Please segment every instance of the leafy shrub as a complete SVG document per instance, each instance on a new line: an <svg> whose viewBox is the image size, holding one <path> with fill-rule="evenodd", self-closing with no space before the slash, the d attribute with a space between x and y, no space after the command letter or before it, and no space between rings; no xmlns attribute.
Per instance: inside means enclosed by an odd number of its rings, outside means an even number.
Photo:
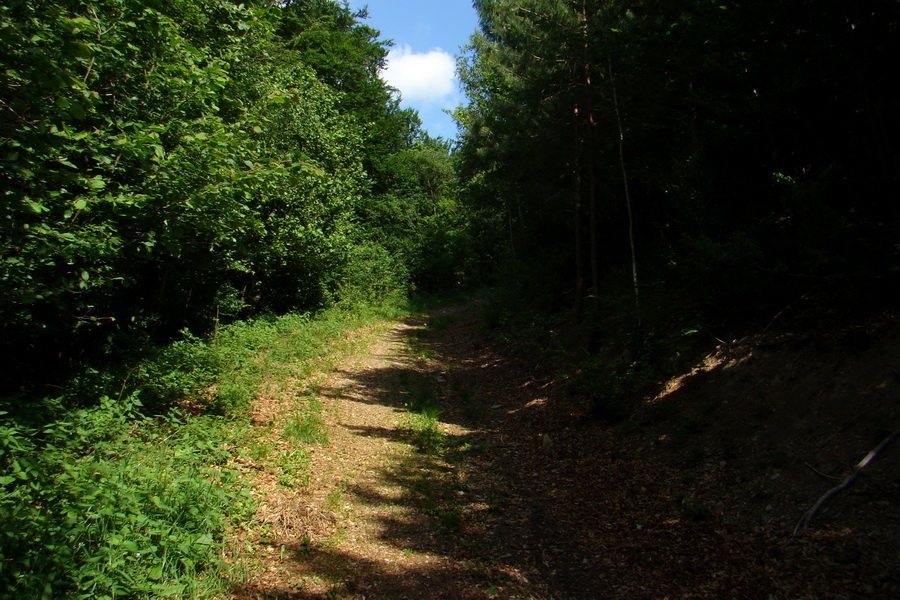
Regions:
<svg viewBox="0 0 900 600"><path fill-rule="evenodd" d="M66 420L53 422L36 431L10 421L0 427L0 466L7 475L0 478L0 574L0 598L51 598L65 596L76 598L166 597L177 596L204 597L215 591L216 572L224 566L220 558L228 516L241 513L248 500L224 464L228 454L219 441L221 432L210 422L188 425L173 421L157 424L139 415L140 404L134 396L119 403L106 397L97 408L76 411Z"/></svg>

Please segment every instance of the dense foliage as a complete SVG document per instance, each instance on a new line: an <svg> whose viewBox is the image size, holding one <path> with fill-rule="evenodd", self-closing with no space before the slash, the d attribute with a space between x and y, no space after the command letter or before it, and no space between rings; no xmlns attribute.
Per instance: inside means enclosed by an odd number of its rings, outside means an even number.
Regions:
<svg viewBox="0 0 900 600"><path fill-rule="evenodd" d="M656 276L678 280L718 304L746 305L798 296L816 284L835 290L864 289L896 278L897 177L900 155L890 141L898 134L897 91L885 66L899 53L900 6L892 0L867 0L863 2L725 1L476 0L481 26L460 66L471 102L457 113L465 128L460 155L470 199L494 218L492 232L506 231L505 248L530 265L531 285L567 294L563 305L579 305L582 297L601 295L603 274L633 261L645 264Z"/></svg>
<svg viewBox="0 0 900 600"><path fill-rule="evenodd" d="M280 3L269 8L215 0L201 2L109 0L49 3L20 0L2 6L0 106L3 210L0 256L0 340L10 356L6 391L23 382L58 385L71 366L99 354L129 352L136 334L160 342L185 327L202 334L218 322L269 310L309 310L355 295L370 298L433 276L419 276L420 265L407 264L426 240L404 241L392 236L419 236L397 226L405 218L414 230L419 219L435 214L418 197L442 194L451 170L414 158L421 154L448 165L447 147L427 142L414 112L404 111L378 75L387 51L374 30L360 23L361 16L332 1ZM392 207L380 223L368 220L372 204ZM369 268L385 277L359 278Z"/></svg>

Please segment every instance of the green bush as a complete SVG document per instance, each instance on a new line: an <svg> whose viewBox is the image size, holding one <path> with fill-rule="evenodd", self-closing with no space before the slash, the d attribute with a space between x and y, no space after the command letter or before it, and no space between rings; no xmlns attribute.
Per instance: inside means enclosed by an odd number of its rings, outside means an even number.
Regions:
<svg viewBox="0 0 900 600"><path fill-rule="evenodd" d="M249 500L224 464L229 454L221 445L221 424L196 421L188 424L171 421L156 423L140 416L136 396L119 402L106 398L94 409L76 411L67 418L34 430L9 420L0 427L0 466L5 474L0 480L0 573L0 598L45 598L206 597L221 588L222 546L228 519L241 514Z"/></svg>

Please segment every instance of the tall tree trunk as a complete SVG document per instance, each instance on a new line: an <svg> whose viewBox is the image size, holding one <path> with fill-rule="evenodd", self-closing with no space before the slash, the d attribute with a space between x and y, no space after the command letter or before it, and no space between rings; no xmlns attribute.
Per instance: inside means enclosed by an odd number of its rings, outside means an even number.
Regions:
<svg viewBox="0 0 900 600"><path fill-rule="evenodd" d="M619 132L619 159L623 180L628 219L628 235L630 250L636 315L638 327L642 324L640 305L639 285L634 236L634 222L631 198L624 158L624 130L617 98L617 93L611 59L610 57L608 67L609 77L612 90L613 105Z"/></svg>
<svg viewBox="0 0 900 600"><path fill-rule="evenodd" d="M588 174L589 227L590 235L590 259L592 294L592 304L595 308L599 308L599 276L598 255L599 251L597 217L596 182L596 171L594 161L594 153L596 141L595 120L592 93L592 69L590 59L590 48L588 24L587 0L582 0L582 23L584 42L584 80L587 115L587 144L585 152Z"/></svg>
<svg viewBox="0 0 900 600"><path fill-rule="evenodd" d="M507 204L508 214L509 238L510 242L510 248L512 255L513 260L515 260L517 256L514 234L513 217L512 208L508 202Z"/></svg>
<svg viewBox="0 0 900 600"><path fill-rule="evenodd" d="M581 140L579 108L577 103L574 108L574 146L573 150L574 168L574 235L575 257L575 314L580 314L583 308L584 281L583 272L582 245L581 218L581 196L582 192L581 163Z"/></svg>

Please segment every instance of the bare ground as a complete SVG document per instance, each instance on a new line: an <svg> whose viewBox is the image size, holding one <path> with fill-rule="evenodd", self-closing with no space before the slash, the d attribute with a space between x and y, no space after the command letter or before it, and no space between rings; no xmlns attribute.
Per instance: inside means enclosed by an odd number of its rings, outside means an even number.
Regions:
<svg viewBox="0 0 900 600"><path fill-rule="evenodd" d="M785 322L760 334L718 344L695 368L672 381L625 423L612 427L591 417L589 400L571 395L563 384L483 337L477 303L446 309L378 331L358 332L373 343L314 379L265 394L257 405L256 424L276 453L246 461L244 472L254 479L260 505L256 526L242 536L240 558L251 576L234 591L234 598L460 599L871 598L900 598L899 448L888 448L852 487L829 502L802 536L791 535L798 518L867 452L898 426L900 320L889 314L854 324ZM297 396L313 396L321 405L327 442L306 446L307 478L292 482L274 459L291 451L279 425L298 407ZM427 397L441 408L439 444L424 453L409 410Z"/></svg>

